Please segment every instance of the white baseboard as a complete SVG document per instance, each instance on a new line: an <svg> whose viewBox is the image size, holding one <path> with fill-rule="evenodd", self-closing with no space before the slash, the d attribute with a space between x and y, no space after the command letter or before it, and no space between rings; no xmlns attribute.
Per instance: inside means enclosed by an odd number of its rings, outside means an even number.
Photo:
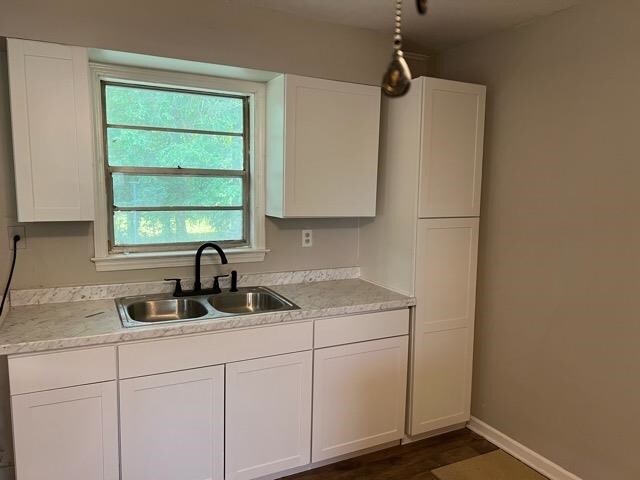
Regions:
<svg viewBox="0 0 640 480"><path fill-rule="evenodd" d="M578 476L568 471L513 439L475 417L471 417L467 425L468 428L488 440L495 445L540 473L552 480L582 480Z"/></svg>

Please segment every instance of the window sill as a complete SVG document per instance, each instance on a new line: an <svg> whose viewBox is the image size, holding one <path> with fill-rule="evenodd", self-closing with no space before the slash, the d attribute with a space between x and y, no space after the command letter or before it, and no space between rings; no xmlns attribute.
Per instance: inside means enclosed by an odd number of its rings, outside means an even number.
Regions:
<svg viewBox="0 0 640 480"><path fill-rule="evenodd" d="M187 251L159 252L114 254L103 257L98 257L90 259L95 263L96 271L111 271L134 270L156 268L171 267L194 266L195 251ZM263 261L268 249L231 248L225 251L229 264L257 262ZM220 264L219 256L215 252L207 250L203 253L202 265Z"/></svg>

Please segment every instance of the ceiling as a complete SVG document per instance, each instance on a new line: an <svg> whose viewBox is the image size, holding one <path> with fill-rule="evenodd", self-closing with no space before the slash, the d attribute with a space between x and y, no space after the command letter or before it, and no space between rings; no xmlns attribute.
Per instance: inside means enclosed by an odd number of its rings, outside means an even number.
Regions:
<svg viewBox="0 0 640 480"><path fill-rule="evenodd" d="M483 36L492 32L509 28L529 22L538 17L549 15L583 2L580 0L429 0L429 14L424 18L417 14L414 0L403 0L403 32L407 46L427 51L444 49ZM392 33L395 0L239 0L239 2L328 22Z"/></svg>

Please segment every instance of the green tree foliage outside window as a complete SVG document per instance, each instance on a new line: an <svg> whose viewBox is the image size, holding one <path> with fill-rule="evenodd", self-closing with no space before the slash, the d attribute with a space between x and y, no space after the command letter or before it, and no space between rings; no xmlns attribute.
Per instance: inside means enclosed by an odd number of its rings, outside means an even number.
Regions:
<svg viewBox="0 0 640 480"><path fill-rule="evenodd" d="M114 83L103 83L106 155L112 202L112 243L116 247L181 244L209 241L246 243L246 191L248 187L246 113L247 97Z"/></svg>

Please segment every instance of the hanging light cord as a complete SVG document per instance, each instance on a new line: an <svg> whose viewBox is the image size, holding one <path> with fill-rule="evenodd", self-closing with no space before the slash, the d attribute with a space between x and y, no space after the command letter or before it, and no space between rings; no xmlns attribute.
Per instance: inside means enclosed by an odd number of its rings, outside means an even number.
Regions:
<svg viewBox="0 0 640 480"><path fill-rule="evenodd" d="M396 0L395 20L394 41L394 51L397 52L401 50L402 48L401 19L402 9L402 0Z"/></svg>
<svg viewBox="0 0 640 480"><path fill-rule="evenodd" d="M13 257L9 275L8 279L0 305L0 315L2 314L7 296L9 291L10 286L16 263L17 255L17 245L21 238L19 235L15 235L12 240L13 240Z"/></svg>

